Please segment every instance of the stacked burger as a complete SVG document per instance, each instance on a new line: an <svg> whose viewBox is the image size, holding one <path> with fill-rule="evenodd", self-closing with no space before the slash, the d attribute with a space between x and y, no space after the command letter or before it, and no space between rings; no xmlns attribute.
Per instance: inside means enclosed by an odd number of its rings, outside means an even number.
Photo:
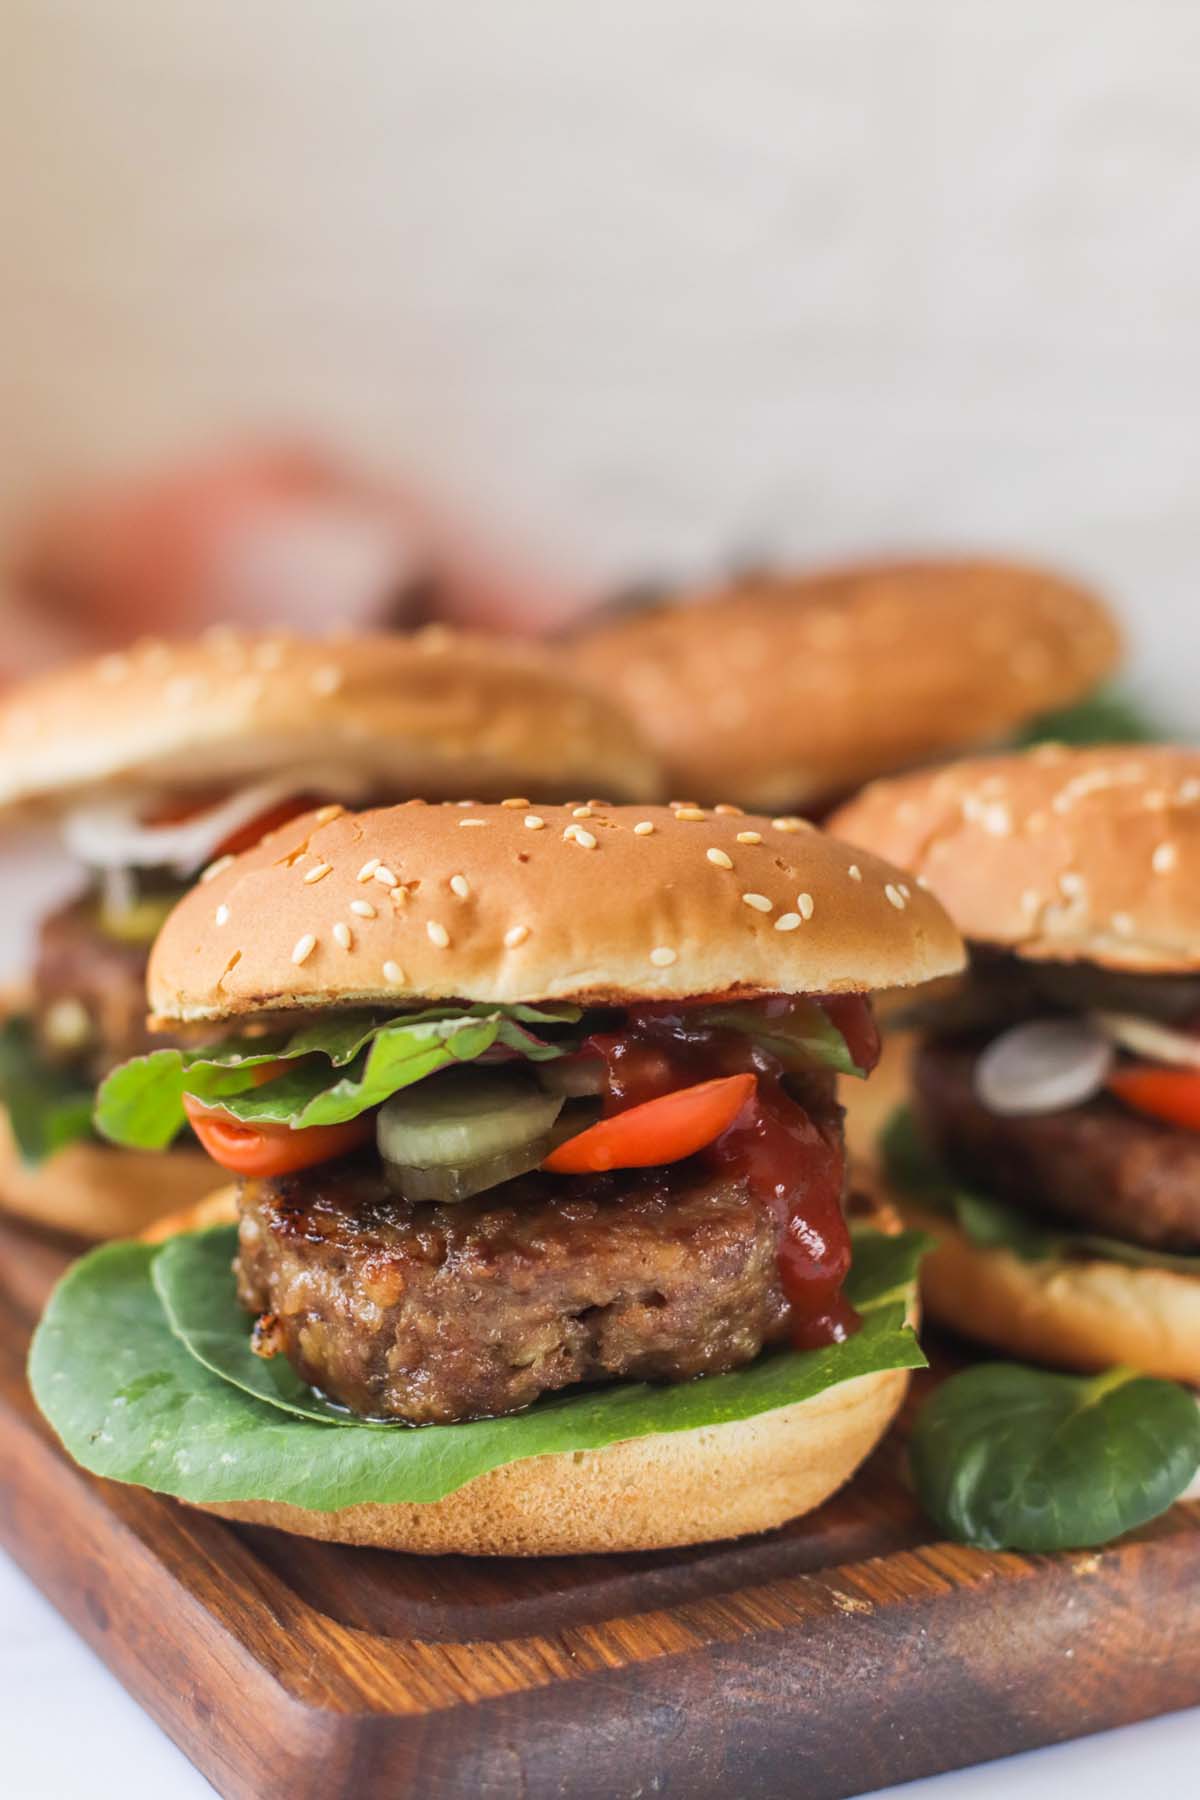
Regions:
<svg viewBox="0 0 1200 1800"><path fill-rule="evenodd" d="M974 947L970 978L961 988L919 1010L920 1040L911 1069L911 1115L892 1119L883 1150L909 1218L934 1228L940 1244L926 1265L925 1288L930 1313L967 1335L1039 1363L1093 1371L1124 1363L1157 1375L1200 1384L1200 914L1195 897L1200 865L1200 752L1157 746L1075 750L1051 746L1020 756L980 759L873 786L837 815L833 825L846 839L901 860L944 902Z"/></svg>
<svg viewBox="0 0 1200 1800"><path fill-rule="evenodd" d="M878 1053L868 991L924 982L961 966L961 943L938 903L892 867L801 824L694 806L547 805L513 797L497 805L409 805L355 813L327 806L281 825L192 890L168 917L149 962L151 1023L175 1041L112 1072L99 1093L99 1129L128 1148L161 1153L187 1122L218 1165L236 1177L236 1223L97 1251L65 1277L38 1332L30 1368L39 1404L84 1466L247 1519L341 1541L425 1550L532 1552L651 1547L759 1531L811 1508L845 1480L887 1428L919 1356L909 1318L920 1237L902 1233L847 1181L835 1080L866 1076Z"/></svg>
<svg viewBox="0 0 1200 1800"><path fill-rule="evenodd" d="M95 1238L132 1230L211 1186L211 1165L193 1147L176 1146L168 1160L127 1157L97 1139L91 1123L96 1084L115 1064L146 1048L145 970L150 944L173 905L195 880L284 820L323 802L383 800L471 792L495 798L518 783L557 793L597 785L629 797L658 792L658 767L622 714L604 699L571 683L547 654L432 629L410 636L344 636L310 639L216 629L193 643L149 642L47 675L9 692L0 708L0 806L11 824L52 814L83 873L82 891L40 923L29 992L13 1006L0 1043L0 1092L7 1128L0 1150L0 1204L37 1222Z"/></svg>

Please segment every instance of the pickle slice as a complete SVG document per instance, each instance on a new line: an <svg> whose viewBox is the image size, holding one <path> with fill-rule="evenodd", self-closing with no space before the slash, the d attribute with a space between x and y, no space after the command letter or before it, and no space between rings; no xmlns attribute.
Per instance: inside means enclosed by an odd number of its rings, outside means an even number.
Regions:
<svg viewBox="0 0 1200 1800"><path fill-rule="evenodd" d="M548 1094L522 1075L511 1076L497 1072L473 1071L417 1083L390 1098L379 1111L377 1133L380 1152L386 1162L409 1167L459 1166L510 1153L546 1136L563 1106L563 1096Z"/></svg>

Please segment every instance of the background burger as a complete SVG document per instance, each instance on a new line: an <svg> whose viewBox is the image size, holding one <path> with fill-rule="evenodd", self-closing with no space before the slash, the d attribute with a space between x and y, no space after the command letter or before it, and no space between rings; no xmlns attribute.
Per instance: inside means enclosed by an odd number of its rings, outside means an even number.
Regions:
<svg viewBox="0 0 1200 1800"><path fill-rule="evenodd" d="M708 592L655 599L624 614L602 616L584 624L567 645L572 667L624 702L665 761L674 790L705 800L724 793L755 808L820 810L872 777L1005 739L1037 716L1079 700L1110 674L1121 656L1120 634L1103 604L1090 593L1050 573L1013 564L946 560L857 566L814 576L753 575Z"/></svg>
<svg viewBox="0 0 1200 1800"><path fill-rule="evenodd" d="M414 636L298 638L215 630L193 643L145 643L25 684L0 705L0 805L12 822L55 815L68 848L87 872L83 891L40 924L27 1006L8 1022L0 1047L0 1093L8 1127L0 1143L0 1201L44 1225L96 1236L130 1231L211 1184L208 1163L194 1148L173 1150L169 1174L152 1159L129 1158L96 1140L90 1124L96 1080L145 1045L145 963L151 941L170 908L200 872L257 840L267 828L322 801L360 801L468 792L495 798L522 788L584 793L596 786L630 797L657 791L658 769L623 716L603 699L572 684L545 654L432 629Z"/></svg>
<svg viewBox="0 0 1200 1800"><path fill-rule="evenodd" d="M98 1250L65 1277L40 1328L30 1368L40 1405L85 1466L247 1519L319 1537L423 1551L566 1552L673 1545L768 1528L816 1505L847 1478L888 1426L920 1355L905 1317L920 1239L874 1231L868 1202L848 1206L836 1076L866 1074L878 1048L866 991L934 978L961 965L961 944L939 905L889 867L800 824L690 807L410 805L360 814L316 812L283 826L190 893L169 917L151 958L148 995L158 1028L207 1036L202 1048L161 1050L119 1068L101 1088L98 1122L119 1143L163 1150L187 1118L217 1163L238 1177L237 1225Z"/></svg>
<svg viewBox="0 0 1200 1800"><path fill-rule="evenodd" d="M1162 747L1071 750L1049 747L1025 755L960 763L936 773L877 784L836 816L835 827L849 839L907 864L941 899L975 948L970 978L961 991L926 1012L911 1072L912 1118L896 1118L885 1135L884 1152L910 1218L935 1228L941 1244L925 1268L929 1312L966 1334L1032 1360L1090 1371L1123 1363L1163 1377L1200 1381L1200 752Z"/></svg>

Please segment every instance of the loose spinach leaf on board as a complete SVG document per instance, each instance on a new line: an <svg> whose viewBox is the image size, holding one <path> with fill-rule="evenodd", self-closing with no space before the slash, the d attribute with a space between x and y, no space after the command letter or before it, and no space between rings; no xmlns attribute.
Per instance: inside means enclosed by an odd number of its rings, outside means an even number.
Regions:
<svg viewBox="0 0 1200 1800"><path fill-rule="evenodd" d="M950 1537L980 1548L1045 1552L1104 1544L1163 1512L1183 1491L1200 1468L1200 1410L1193 1396L1180 1386L1121 1368L1087 1379L998 1362L968 1369L945 1380L919 1412L910 1443L910 1461L917 1494L925 1510Z"/></svg>
<svg viewBox="0 0 1200 1800"><path fill-rule="evenodd" d="M1052 742L1081 746L1123 743L1161 742L1171 737L1170 729L1153 721L1138 705L1118 688L1102 687L1075 704L1038 716L1017 735L1016 744L1023 746Z"/></svg>
<svg viewBox="0 0 1200 1800"><path fill-rule="evenodd" d="M7 1019L0 1027L0 1101L6 1110L21 1160L34 1166L71 1143L92 1137L92 1113L96 1091L72 1071L55 1069L43 1061L28 1020L20 1017Z"/></svg>
<svg viewBox="0 0 1200 1800"><path fill-rule="evenodd" d="M954 1221L973 1245L981 1249L1004 1249L1031 1263L1067 1258L1112 1261L1129 1267L1153 1269L1188 1275L1200 1275L1200 1255L1162 1251L1098 1234L1052 1225L1026 1214L1017 1207L984 1194L956 1180L922 1141L909 1108L898 1108L890 1117L879 1140L885 1169L893 1184L917 1203Z"/></svg>
<svg viewBox="0 0 1200 1800"><path fill-rule="evenodd" d="M594 1449L620 1440L743 1419L812 1397L841 1382L876 1372L921 1367L925 1360L905 1317L905 1297L928 1239L918 1232L859 1241L847 1293L863 1316L862 1328L845 1342L814 1351L773 1353L734 1373L665 1387L626 1381L544 1400L521 1415L460 1425L361 1427L341 1416L300 1415L281 1388L251 1392L205 1365L172 1330L151 1276L157 1248L139 1243L103 1245L69 1270L52 1295L31 1347L29 1373L37 1403L76 1460L93 1472L195 1501L273 1500L324 1511L363 1502L430 1502L492 1468L543 1453ZM188 1316L208 1305L229 1323L231 1233L227 1227L187 1272L172 1271L172 1298L194 1280L199 1291L187 1297ZM237 1346L208 1337L199 1349L251 1381L259 1378L240 1317Z"/></svg>
<svg viewBox="0 0 1200 1800"><path fill-rule="evenodd" d="M169 1048L135 1058L115 1070L101 1085L94 1114L98 1131L112 1142L139 1149L165 1149L185 1123L183 1096L189 1094L244 1121L288 1124L295 1129L344 1122L377 1105L394 1092L444 1068L489 1054L517 1055L536 1061L557 1057L572 1045L548 1041L530 1028L559 1028L577 1022L581 1010L574 1006L473 1006L432 1008L397 1016L342 1015L312 1022L293 1034L232 1039L197 1052ZM296 1065L263 1085L256 1085L257 1070L278 1060Z"/></svg>

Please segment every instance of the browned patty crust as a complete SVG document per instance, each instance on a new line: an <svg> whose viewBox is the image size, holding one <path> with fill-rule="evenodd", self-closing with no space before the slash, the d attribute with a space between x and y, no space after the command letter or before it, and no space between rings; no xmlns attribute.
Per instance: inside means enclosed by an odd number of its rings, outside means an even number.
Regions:
<svg viewBox="0 0 1200 1800"><path fill-rule="evenodd" d="M41 1047L51 1061L70 1061L99 1077L123 1060L163 1046L167 1038L151 1036L146 1027L146 972L149 944L119 942L101 929L94 899L84 896L47 915L40 924L33 976L34 1021ZM63 1035L62 1022L78 1020L78 1031L73 1046ZM58 1029L52 1014L59 1008Z"/></svg>
<svg viewBox="0 0 1200 1800"><path fill-rule="evenodd" d="M365 1156L241 1187L238 1269L239 1296L249 1311L274 1315L269 1337L308 1382L360 1414L436 1423L508 1413L571 1384L623 1377L672 1382L737 1368L787 1335L790 1311L777 1274L775 1221L743 1182L693 1159L673 1167L586 1178L527 1177L459 1205L409 1204L392 1197L377 1163Z"/></svg>
<svg viewBox="0 0 1200 1800"><path fill-rule="evenodd" d="M1000 1117L987 1110L974 1096L973 1077L977 1048L936 1042L924 1045L916 1056L913 1075L916 1105L933 1143L964 1179L1027 1208L1100 1233L1154 1248L1185 1251L1200 1248L1200 1136L1135 1114L1107 1095L1068 1110L1032 1117Z"/></svg>

